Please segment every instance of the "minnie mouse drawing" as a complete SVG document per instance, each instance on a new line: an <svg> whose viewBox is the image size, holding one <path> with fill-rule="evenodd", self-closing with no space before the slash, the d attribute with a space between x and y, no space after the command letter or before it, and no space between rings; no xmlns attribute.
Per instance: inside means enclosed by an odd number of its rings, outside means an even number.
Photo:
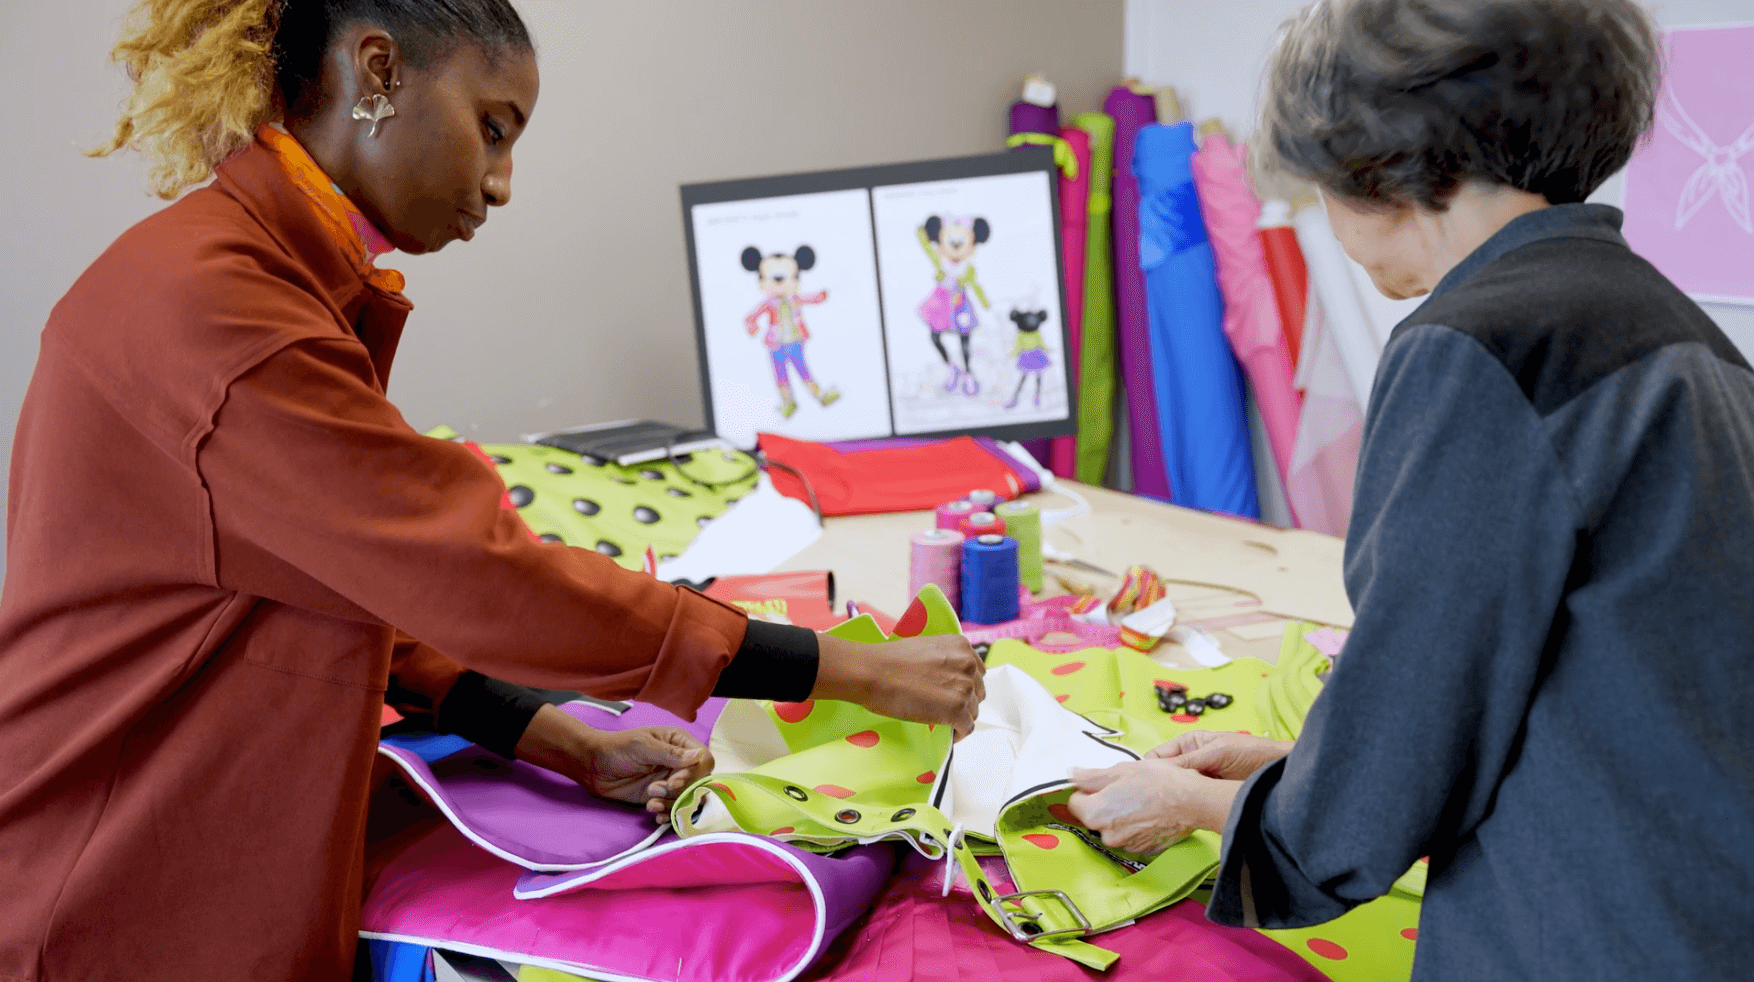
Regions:
<svg viewBox="0 0 1754 982"><path fill-rule="evenodd" d="M946 392L956 391L959 382L964 393L971 396L979 394L980 384L973 374L970 359L970 335L979 322L968 295L971 291L984 309L990 306L970 261L979 246L990 238L990 224L983 218L956 215L929 217L917 231L919 240L935 269L935 286L918 308L918 313L932 332L932 341L952 374L943 387ZM943 336L952 330L959 335L963 366L955 366L944 343Z"/></svg>
<svg viewBox="0 0 1754 982"><path fill-rule="evenodd" d="M764 257L758 248L751 246L742 251L741 262L745 269L756 273L765 299L744 319L747 333L754 337L764 319L768 325L763 341L771 356L777 385L781 397L780 414L789 419L797 409L788 371L789 364L820 404L826 408L840 397L838 391L832 387L824 389L813 378L804 360L803 344L810 336L803 318L802 306L821 303L827 299L826 290L806 295L798 293L800 272L813 268L816 256L811 246L801 244L793 255L774 253Z"/></svg>

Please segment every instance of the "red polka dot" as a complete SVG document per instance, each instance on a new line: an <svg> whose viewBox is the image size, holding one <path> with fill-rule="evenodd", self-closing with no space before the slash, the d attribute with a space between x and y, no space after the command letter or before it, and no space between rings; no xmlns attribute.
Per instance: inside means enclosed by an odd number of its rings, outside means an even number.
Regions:
<svg viewBox="0 0 1754 982"><path fill-rule="evenodd" d="M1048 805L1048 812L1056 819L1065 824L1078 825L1080 824L1072 813L1068 805L1061 803Z"/></svg>
<svg viewBox="0 0 1754 982"><path fill-rule="evenodd" d="M1418 928L1408 928L1402 930L1400 933L1403 938L1416 941L1418 936Z"/></svg>
<svg viewBox="0 0 1754 982"><path fill-rule="evenodd" d="M1055 849L1060 843L1057 836L1045 834L1027 834L1021 837L1026 841L1045 850Z"/></svg>
<svg viewBox="0 0 1754 982"><path fill-rule="evenodd" d="M894 632L899 637L916 637L926 625L928 617L926 609L921 601L916 598L896 625Z"/></svg>
<svg viewBox="0 0 1754 982"><path fill-rule="evenodd" d="M1051 669L1051 673L1057 676L1064 676L1075 672L1085 667L1086 662L1069 662L1055 667Z"/></svg>
<svg viewBox="0 0 1754 982"><path fill-rule="evenodd" d="M736 800L736 795L727 785L715 782L709 784L709 787L716 789L728 796L733 800Z"/></svg>
<svg viewBox="0 0 1754 982"><path fill-rule="evenodd" d="M769 835L776 836L795 832L795 827L787 826L774 829Z"/></svg>
<svg viewBox="0 0 1754 982"><path fill-rule="evenodd" d="M930 784L935 782L937 776L934 771L928 771L919 775L916 779L917 783Z"/></svg>
<svg viewBox="0 0 1754 982"><path fill-rule="evenodd" d="M1315 938L1308 941L1307 946L1310 950L1321 957L1333 960L1343 960L1348 957L1348 952L1341 945L1325 939Z"/></svg>
<svg viewBox="0 0 1754 982"><path fill-rule="evenodd" d="M1177 714L1171 716L1171 720L1178 723L1193 723L1198 721L1199 717L1186 714Z"/></svg>
<svg viewBox="0 0 1754 982"><path fill-rule="evenodd" d="M1156 679L1154 683L1156 686L1172 690L1183 684L1163 679Z"/></svg>
<svg viewBox="0 0 1754 982"><path fill-rule="evenodd" d="M1243 735L1250 735L1250 731L1246 730L1237 730L1236 732Z"/></svg>
<svg viewBox="0 0 1754 982"><path fill-rule="evenodd" d="M853 734L845 738L848 742L860 747L867 748L876 746L880 741L880 737L878 733L872 730L868 730Z"/></svg>
<svg viewBox="0 0 1754 982"><path fill-rule="evenodd" d="M936 725L935 723L927 723L929 733L930 732L935 731Z"/></svg>
<svg viewBox="0 0 1754 982"><path fill-rule="evenodd" d="M817 785L814 790L820 793L831 797L843 799L852 797L855 793L854 791L832 784Z"/></svg>
<svg viewBox="0 0 1754 982"><path fill-rule="evenodd" d="M1069 700L1070 696L1066 694L1055 695L1056 702L1064 703Z"/></svg>
<svg viewBox="0 0 1754 982"><path fill-rule="evenodd" d="M808 717L814 708L814 701L797 702L799 703L779 702L774 703L774 710L781 720L788 723L798 723Z"/></svg>

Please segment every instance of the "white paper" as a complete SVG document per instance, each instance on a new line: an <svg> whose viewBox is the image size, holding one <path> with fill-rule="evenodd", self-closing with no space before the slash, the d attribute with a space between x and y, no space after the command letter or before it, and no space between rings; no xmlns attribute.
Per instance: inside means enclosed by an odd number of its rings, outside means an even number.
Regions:
<svg viewBox="0 0 1754 982"><path fill-rule="evenodd" d="M721 515L706 525L680 556L659 564L657 576L664 580L686 579L697 583L716 576L760 574L769 572L820 538L822 530L813 511L803 503L780 494L764 472L755 491L741 499Z"/></svg>

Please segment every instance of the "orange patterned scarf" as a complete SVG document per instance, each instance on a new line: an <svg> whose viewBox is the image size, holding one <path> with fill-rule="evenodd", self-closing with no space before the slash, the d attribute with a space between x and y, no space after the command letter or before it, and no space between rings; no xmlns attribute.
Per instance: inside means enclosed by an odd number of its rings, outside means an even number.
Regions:
<svg viewBox="0 0 1754 982"><path fill-rule="evenodd" d="M373 263L376 256L394 250L387 239L335 185L298 141L283 129L273 124L263 124L257 131L258 140L273 153L286 173L310 201L317 216L332 240L350 260L366 282L384 292L401 293L405 286L405 279L399 271L377 268Z"/></svg>

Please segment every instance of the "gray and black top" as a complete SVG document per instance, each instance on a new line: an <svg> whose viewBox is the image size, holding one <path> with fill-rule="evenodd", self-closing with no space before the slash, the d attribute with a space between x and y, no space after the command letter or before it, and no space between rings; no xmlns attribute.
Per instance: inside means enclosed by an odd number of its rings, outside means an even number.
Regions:
<svg viewBox="0 0 1754 982"><path fill-rule="evenodd" d="M1712 320L1623 241L1615 208L1573 203L1518 217L1453 270L1388 340L1368 408L1344 573L1357 622L1293 752L1247 781L1231 813L1210 917L1222 923L1273 928L1314 925L1382 894L1421 855L1432 861L1415 957L1414 979L1746 979L1754 975L1754 372Z"/></svg>

